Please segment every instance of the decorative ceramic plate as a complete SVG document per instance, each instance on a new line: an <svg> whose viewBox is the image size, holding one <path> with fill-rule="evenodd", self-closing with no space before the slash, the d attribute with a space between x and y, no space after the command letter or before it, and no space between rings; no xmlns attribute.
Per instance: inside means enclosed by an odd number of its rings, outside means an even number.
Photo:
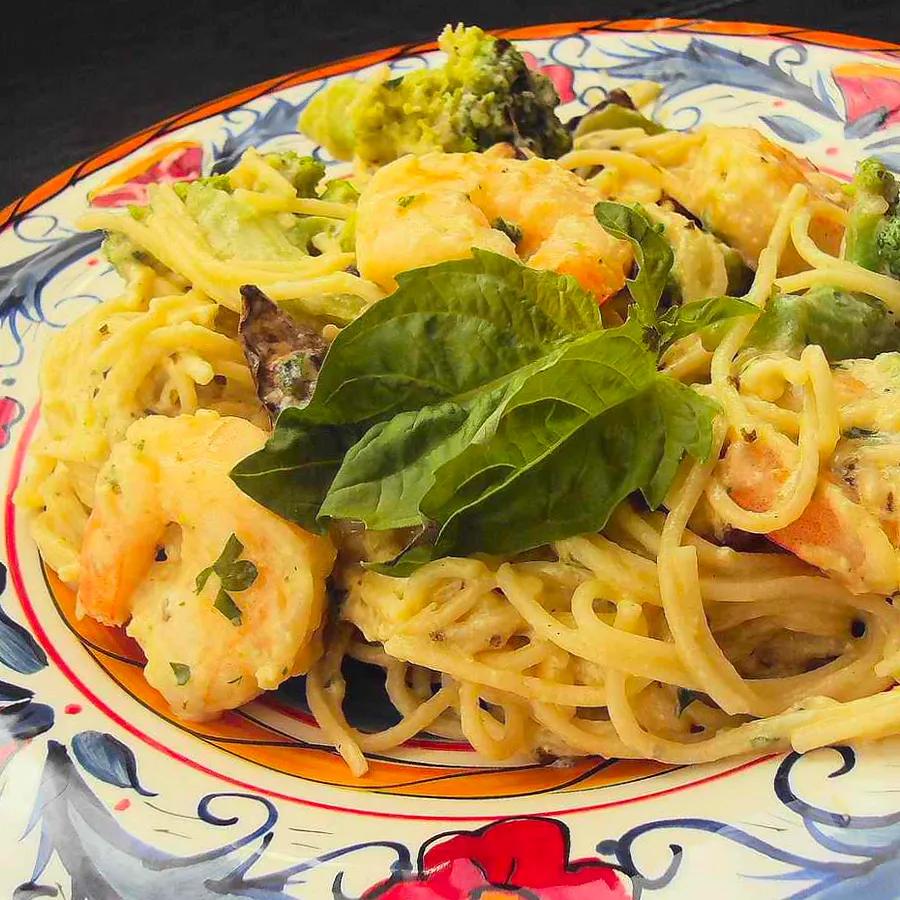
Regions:
<svg viewBox="0 0 900 900"><path fill-rule="evenodd" d="M0 473L6 496L0 635L0 892L1 896L145 900L162 896L195 900L314 898L601 900L640 897L898 897L900 888L900 740L784 757L744 758L709 766L675 767L646 762L586 759L569 764L486 765L465 744L422 738L373 761L368 775L356 781L317 731L297 678L249 706L205 725L178 723L141 675L142 656L125 634L73 616L73 595L44 567L11 500L39 417L37 365L47 337L118 287L118 278L98 254L100 236L76 231L72 223L87 206L117 207L144 201L148 184L227 170L250 145L314 149L295 132L299 112L331 79L387 62L398 73L436 63L431 45L387 50L268 81L162 122L62 173L0 213ZM554 25L506 32L558 86L564 118L597 103L614 85L641 79L663 84L654 115L672 129L692 128L703 120L755 126L835 175L845 176L857 159L872 154L900 170L900 48L883 42L773 26L658 20ZM358 726L378 724L378 697L367 697L349 711Z"/></svg>

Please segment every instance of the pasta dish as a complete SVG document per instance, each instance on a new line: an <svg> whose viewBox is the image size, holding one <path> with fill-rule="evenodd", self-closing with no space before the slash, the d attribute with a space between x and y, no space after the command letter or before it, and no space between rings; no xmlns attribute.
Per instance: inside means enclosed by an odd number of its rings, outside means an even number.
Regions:
<svg viewBox="0 0 900 900"><path fill-rule="evenodd" d="M104 251L124 287L52 338L41 363L42 423L18 497L46 565L77 591L78 613L127 630L146 653L146 679L186 721L213 718L300 674L320 730L359 776L367 759L423 732L463 739L489 761L596 754L681 764L900 733L900 479L900 215L897 180L877 159L862 160L850 185L831 178L753 129L708 124L690 131L670 131L647 114L659 87L636 82L573 121L559 121L555 88L508 42L462 26L441 34L442 68L335 80L305 107L299 126L319 147L315 156L252 148L225 174L151 186L148 205L86 213L81 226L106 231ZM373 734L349 725L343 711L348 658L385 683L396 723Z"/></svg>

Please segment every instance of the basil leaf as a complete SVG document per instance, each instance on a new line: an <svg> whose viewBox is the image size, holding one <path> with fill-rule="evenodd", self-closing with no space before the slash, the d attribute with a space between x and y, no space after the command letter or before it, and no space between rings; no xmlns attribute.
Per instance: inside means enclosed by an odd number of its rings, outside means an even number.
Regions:
<svg viewBox="0 0 900 900"><path fill-rule="evenodd" d="M656 323L656 308L672 259L671 249L640 212L614 204L599 204L625 216L615 220L637 236L642 271L630 286L644 312L619 328L602 331L595 301L570 278L531 270L503 256L477 251L472 259L452 261L401 275L399 291L370 308L335 339L324 361L310 404L282 412L268 446L236 467L232 477L249 494L278 513L306 525L329 518L359 520L372 530L422 525L422 534L392 565L378 567L399 574L438 556L480 552L513 553L573 534L602 528L615 505L639 490L655 505L661 501L686 451L702 457L709 452L714 406L690 389L657 372L657 356L643 337ZM669 329L689 326L674 319Z"/></svg>
<svg viewBox="0 0 900 900"><path fill-rule="evenodd" d="M381 436L379 432L366 433L366 427L403 412L453 398L519 372L522 367L539 360L564 341L602 328L596 300L571 277L531 269L498 254L474 249L472 259L456 260L398 275L398 291L373 306L340 333L331 346L320 371L313 398L306 407L283 410L265 447L237 465L230 474L239 487L263 506L311 530L322 531L321 517L347 518L350 506L361 503L354 496L368 479L368 493L380 493L381 462L371 469L368 445ZM421 519L408 511L415 498L409 491L418 470L397 467L394 482L382 486L386 496L404 496L406 503L396 510L386 499L379 505L385 515L371 518L370 527L389 527ZM345 467L331 494L328 489L343 463ZM350 447L365 434L365 441L344 459ZM370 509L379 506L376 498L369 500Z"/></svg>
<svg viewBox="0 0 900 900"><path fill-rule="evenodd" d="M691 302L680 306L674 306L669 309L658 319L657 326L661 340L661 349L682 338L715 324L736 317L760 312L759 308L746 300L725 296Z"/></svg>
<svg viewBox="0 0 900 900"><path fill-rule="evenodd" d="M231 472L231 478L241 490L259 503L287 520L298 523L311 531L323 533L325 529L318 520L318 513L329 487L346 453L359 435L357 431L307 424L300 408L287 408L279 415L274 432L263 448L238 463Z"/></svg>
<svg viewBox="0 0 900 900"><path fill-rule="evenodd" d="M320 516L358 520L373 530L412 526L423 522L419 505L431 485L435 470L474 441L484 438L492 429L491 420L508 388L505 384L463 403L448 401L398 415L389 421L375 426L348 452L321 508Z"/></svg>
<svg viewBox="0 0 900 900"><path fill-rule="evenodd" d="M216 599L214 603L214 608L224 616L231 621L233 625L238 626L242 625L242 615L240 609L236 604L232 597L228 594L224 588L220 588Z"/></svg>
<svg viewBox="0 0 900 900"><path fill-rule="evenodd" d="M503 256L475 249L472 258L447 262L398 275L398 290L369 309L337 335L323 363L314 394L301 419L318 424L369 423L464 393L512 372L544 355L556 342L602 328L596 300L571 277L532 269Z"/></svg>
<svg viewBox="0 0 900 900"><path fill-rule="evenodd" d="M609 201L602 201L595 206L595 216L602 227L614 237L631 242L639 270L637 276L626 280L627 287L634 301L638 320L644 326L655 325L657 308L674 263L674 253L663 235L638 206L632 207Z"/></svg>
<svg viewBox="0 0 900 900"><path fill-rule="evenodd" d="M872 358L881 353L900 350L900 327L891 311L880 301L866 295L850 293L828 287L819 287L801 296L780 294L773 297L747 337L747 346L763 352L780 351L797 357L808 344L819 344L830 363L847 359Z"/></svg>
<svg viewBox="0 0 900 900"><path fill-rule="evenodd" d="M170 662L170 666L175 676L177 685L182 686L188 683L191 677L191 670L189 666L181 663L174 662Z"/></svg>
<svg viewBox="0 0 900 900"><path fill-rule="evenodd" d="M655 400L662 420L663 450L654 475L641 491L651 509L656 509L662 504L686 452L702 462L708 459L712 444L712 425L718 407L711 401L703 397L694 390L672 378L660 376L655 385Z"/></svg>

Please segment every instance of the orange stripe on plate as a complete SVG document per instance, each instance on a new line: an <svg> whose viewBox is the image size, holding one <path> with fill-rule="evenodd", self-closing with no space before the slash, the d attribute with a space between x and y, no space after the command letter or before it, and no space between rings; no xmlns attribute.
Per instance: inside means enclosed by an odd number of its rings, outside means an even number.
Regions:
<svg viewBox="0 0 900 900"><path fill-rule="evenodd" d="M681 30L693 32L717 34L727 36L775 36L786 35L799 30L794 26L787 26L771 24L735 22L731 23L700 21L684 26Z"/></svg>
<svg viewBox="0 0 900 900"><path fill-rule="evenodd" d="M887 50L900 50L900 45L885 41L857 36L823 31L797 31L790 36L796 40L843 49L868 51Z"/></svg>
<svg viewBox="0 0 900 900"><path fill-rule="evenodd" d="M608 24L610 20L588 20L576 22L528 26L495 30L491 32L507 38L520 40L553 38L583 31L594 32L602 29Z"/></svg>
<svg viewBox="0 0 900 900"><path fill-rule="evenodd" d="M628 19L609 22L603 26L603 30L643 32L654 31L678 28L692 23L697 20L673 18L661 18L651 19Z"/></svg>
<svg viewBox="0 0 900 900"><path fill-rule="evenodd" d="M398 46L346 58L323 66L302 70L262 82L193 108L177 116L164 120L108 148L78 165L67 169L0 211L0 230L10 223L56 195L73 181L120 159L159 136L240 105L276 89L294 86L318 79L341 74L392 59L402 52L416 53L434 50L436 45L431 42L412 46ZM581 30L623 32L646 32L673 29L721 35L789 35L792 39L842 49L900 53L900 45L883 41L829 32L792 30L787 26L764 25L753 23L718 23L695 19L658 18L611 21L557 23L493 31L512 38L529 39L558 37Z"/></svg>

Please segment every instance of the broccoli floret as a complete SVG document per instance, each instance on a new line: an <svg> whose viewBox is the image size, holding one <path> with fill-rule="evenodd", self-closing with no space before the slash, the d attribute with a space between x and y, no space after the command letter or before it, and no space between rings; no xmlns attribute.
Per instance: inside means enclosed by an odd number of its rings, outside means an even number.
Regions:
<svg viewBox="0 0 900 900"><path fill-rule="evenodd" d="M325 185L321 195L322 200L341 203L354 204L359 200L359 191L345 178L331 180Z"/></svg>
<svg viewBox="0 0 900 900"><path fill-rule="evenodd" d="M277 171L291 183L297 192L298 196L304 198L311 198L316 196L316 187L325 173L325 166L311 156L302 156L292 150L267 154L264 158L267 164Z"/></svg>
<svg viewBox="0 0 900 900"><path fill-rule="evenodd" d="M550 79L528 68L520 52L508 41L485 34L479 27L446 27L437 41L449 58L443 68L417 70L399 77L363 82L343 79L313 98L301 117L300 128L338 159L352 159L355 155L368 162L385 163L406 153L423 153L432 150L459 152L485 149L497 142L508 142L544 157L556 158L571 149L572 137L554 113L560 99Z"/></svg>
<svg viewBox="0 0 900 900"><path fill-rule="evenodd" d="M888 271L895 277L900 277L900 215L895 214L884 222L877 236L877 242L878 253Z"/></svg>
<svg viewBox="0 0 900 900"><path fill-rule="evenodd" d="M136 266L149 266L162 275L170 271L153 256L139 247L123 234L116 232L110 232L105 235L101 248L102 253L121 277L128 280L134 272Z"/></svg>
<svg viewBox="0 0 900 900"><path fill-rule="evenodd" d="M173 185L173 189L180 199L185 200L192 185L202 185L230 193L232 188L229 176L225 174L198 178L191 181L184 181L178 182Z"/></svg>
<svg viewBox="0 0 900 900"><path fill-rule="evenodd" d="M900 186L892 173L877 159L869 158L859 164L851 189L853 199L847 231L845 257L863 267L878 273L900 277L900 210L897 205L900 194Z"/></svg>

